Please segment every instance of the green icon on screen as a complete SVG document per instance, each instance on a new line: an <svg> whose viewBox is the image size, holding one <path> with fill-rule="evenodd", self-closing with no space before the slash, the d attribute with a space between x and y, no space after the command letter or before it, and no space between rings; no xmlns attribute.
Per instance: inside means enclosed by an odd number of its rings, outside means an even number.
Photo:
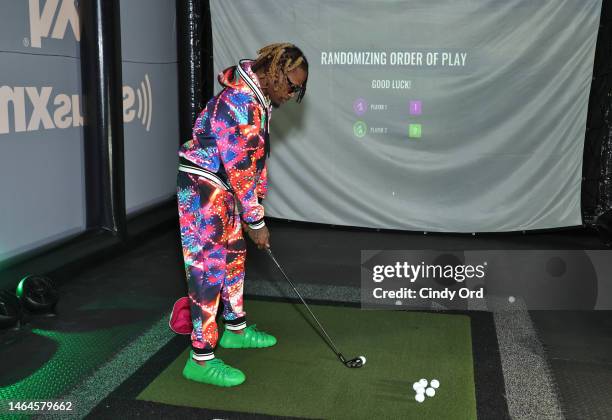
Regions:
<svg viewBox="0 0 612 420"><path fill-rule="evenodd" d="M422 132L422 128L421 124L410 124L409 127L408 134L409 138L421 138Z"/></svg>
<svg viewBox="0 0 612 420"><path fill-rule="evenodd" d="M361 121L357 121L353 126L353 131L355 136L359 138L361 138L365 136L367 132L367 126L365 122Z"/></svg>

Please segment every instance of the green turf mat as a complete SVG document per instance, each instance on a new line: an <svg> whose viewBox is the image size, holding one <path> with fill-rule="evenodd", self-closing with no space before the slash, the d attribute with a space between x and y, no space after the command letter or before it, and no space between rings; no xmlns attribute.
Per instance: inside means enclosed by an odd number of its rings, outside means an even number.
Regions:
<svg viewBox="0 0 612 420"><path fill-rule="evenodd" d="M173 362L139 395L138 399L174 405L297 417L348 419L368 418L473 419L477 418L474 381L470 321L468 316L399 311L369 311L352 308L315 305L313 309L346 358L366 355L367 363L362 369L350 369L343 366L304 318L305 310L301 305L274 302L250 301L247 306L249 322L278 337L278 345L265 349L216 349L216 356L231 365L240 368L247 376L246 382L235 388L219 388L186 380L181 373L188 355L188 348ZM421 378L437 378L441 384L436 395L419 404L414 399L413 383Z"/></svg>

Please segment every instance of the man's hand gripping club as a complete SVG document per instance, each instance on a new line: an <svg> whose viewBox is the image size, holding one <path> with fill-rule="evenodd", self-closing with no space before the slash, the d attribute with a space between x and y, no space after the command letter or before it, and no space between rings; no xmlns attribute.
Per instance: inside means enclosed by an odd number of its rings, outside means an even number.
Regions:
<svg viewBox="0 0 612 420"><path fill-rule="evenodd" d="M267 226L265 226L259 229L253 229L244 223L243 224L243 228L248 234L251 239L260 250L270 248L270 235Z"/></svg>

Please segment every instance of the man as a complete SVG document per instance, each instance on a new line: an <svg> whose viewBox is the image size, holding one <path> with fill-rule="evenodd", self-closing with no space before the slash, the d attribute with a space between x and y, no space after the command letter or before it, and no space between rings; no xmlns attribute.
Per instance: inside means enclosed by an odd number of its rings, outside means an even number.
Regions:
<svg viewBox="0 0 612 420"><path fill-rule="evenodd" d="M225 329L218 345L225 348L260 348L276 345L276 337L246 325L246 313L243 307L243 287L246 246L242 233L243 228L260 250L269 247L270 235L264 221L264 208L260 201L266 196L267 184L266 158L269 154L269 124L272 107L278 107L295 96L299 103L305 94L309 63L300 49L289 43L268 45L260 50L256 60L241 60L239 64L220 73L217 79L224 89L209 101L195 123L192 138L181 146L177 193L183 254L188 285L188 296L193 328L191 333L192 351L182 374L188 379L220 386L235 386L245 381L245 375L239 370L225 364L213 354L218 338L216 317L220 299L222 300Z"/></svg>

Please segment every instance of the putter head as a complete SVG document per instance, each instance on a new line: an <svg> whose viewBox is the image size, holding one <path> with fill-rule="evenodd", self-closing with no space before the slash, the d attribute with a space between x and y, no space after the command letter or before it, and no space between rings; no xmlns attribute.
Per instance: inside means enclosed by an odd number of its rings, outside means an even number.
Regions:
<svg viewBox="0 0 612 420"><path fill-rule="evenodd" d="M361 368L366 363L366 359L364 356L360 356L353 359L345 361L344 363L346 367L353 368Z"/></svg>

